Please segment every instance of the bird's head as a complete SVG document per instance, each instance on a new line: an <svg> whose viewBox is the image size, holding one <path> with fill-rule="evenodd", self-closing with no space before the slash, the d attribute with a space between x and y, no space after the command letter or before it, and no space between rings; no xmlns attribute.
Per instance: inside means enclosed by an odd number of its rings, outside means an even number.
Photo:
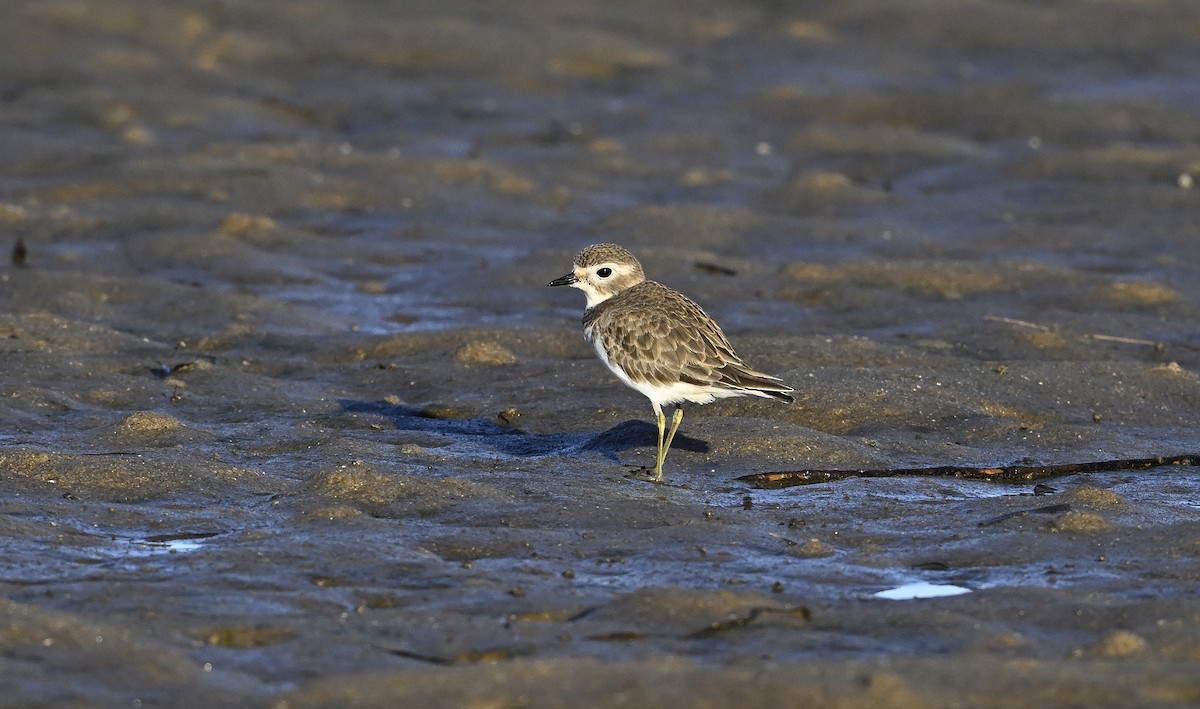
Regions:
<svg viewBox="0 0 1200 709"><path fill-rule="evenodd" d="M566 285L583 290L587 299L587 307L590 308L627 289L643 282L645 278L641 265L629 251L616 244L603 243L589 246L576 256L571 272L550 282L548 286L561 286Z"/></svg>

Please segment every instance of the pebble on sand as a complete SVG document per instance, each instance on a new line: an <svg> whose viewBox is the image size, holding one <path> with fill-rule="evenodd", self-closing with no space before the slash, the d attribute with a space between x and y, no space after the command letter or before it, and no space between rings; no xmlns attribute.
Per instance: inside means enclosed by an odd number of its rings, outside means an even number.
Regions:
<svg viewBox="0 0 1200 709"><path fill-rule="evenodd" d="M126 416L118 425L119 429L132 432L154 432L173 431L183 428L183 424L176 418L170 415L149 411L139 411Z"/></svg>
<svg viewBox="0 0 1200 709"><path fill-rule="evenodd" d="M1141 654L1147 649L1147 642L1141 637L1129 631L1119 630L1108 634L1094 643L1076 651L1076 655L1086 655L1098 657L1117 658L1129 657Z"/></svg>
<svg viewBox="0 0 1200 709"><path fill-rule="evenodd" d="M455 354L456 361L463 364L480 364L492 366L501 366L515 363L517 358L512 352L500 344L493 341L472 341L460 348Z"/></svg>

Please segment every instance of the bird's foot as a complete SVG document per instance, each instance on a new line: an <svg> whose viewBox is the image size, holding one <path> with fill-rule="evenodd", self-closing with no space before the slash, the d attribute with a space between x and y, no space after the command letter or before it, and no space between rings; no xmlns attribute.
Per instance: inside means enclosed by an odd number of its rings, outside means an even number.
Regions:
<svg viewBox="0 0 1200 709"><path fill-rule="evenodd" d="M663 484L665 481L661 470L653 470L645 466L641 466L636 469L626 474L625 477L629 479L637 480L659 484Z"/></svg>

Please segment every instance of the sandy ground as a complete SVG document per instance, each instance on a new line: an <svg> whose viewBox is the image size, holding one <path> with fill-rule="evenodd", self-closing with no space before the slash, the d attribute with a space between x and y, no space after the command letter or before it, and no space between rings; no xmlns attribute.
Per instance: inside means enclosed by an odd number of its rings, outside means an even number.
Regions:
<svg viewBox="0 0 1200 709"><path fill-rule="evenodd" d="M1185 467L1055 478L1042 487L908 477L757 490L735 479L747 473L796 469L1074 462L1200 452L1200 57L1200 4L1178 1L700 3L229 1L6 0L0 8L0 246L14 255L0 270L0 706L419 706L1168 707L1200 704L1200 470ZM797 404L736 399L689 411L661 486L625 477L654 458L649 405L599 366L580 335L581 294L546 288L584 244L605 240L632 248L652 277L690 294L716 316L746 359L797 388ZM891 601L875 594L918 581L970 591L946 597Z"/></svg>

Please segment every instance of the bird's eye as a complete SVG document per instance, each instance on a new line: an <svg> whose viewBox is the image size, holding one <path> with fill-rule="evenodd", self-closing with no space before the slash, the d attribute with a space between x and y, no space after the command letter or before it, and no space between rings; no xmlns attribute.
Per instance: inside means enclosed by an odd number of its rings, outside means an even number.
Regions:
<svg viewBox="0 0 1200 709"><path fill-rule="evenodd" d="M597 275L601 278L606 278L612 275L612 268L604 267L597 270Z"/></svg>

